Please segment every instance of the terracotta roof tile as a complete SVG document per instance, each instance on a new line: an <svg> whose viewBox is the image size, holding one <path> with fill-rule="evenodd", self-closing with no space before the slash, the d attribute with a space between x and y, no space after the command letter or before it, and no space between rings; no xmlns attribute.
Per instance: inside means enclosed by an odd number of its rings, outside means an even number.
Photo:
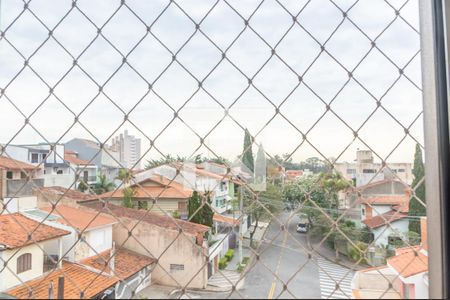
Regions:
<svg viewBox="0 0 450 300"><path fill-rule="evenodd" d="M57 238L66 235L70 234L70 232L39 223L18 213L10 214L0 215L0 244L5 245L7 249L13 249L23 247L35 243ZM28 235L32 233L31 240L28 240Z"/></svg>
<svg viewBox="0 0 450 300"><path fill-rule="evenodd" d="M24 162L20 161L4 156L0 156L0 168L1 168L9 170L21 170L28 171L39 170L40 168Z"/></svg>
<svg viewBox="0 0 450 300"><path fill-rule="evenodd" d="M19 299L27 299L31 298L36 299L48 299L48 288L51 282L53 282L54 288L54 298L57 299L58 289L58 279L61 275L65 277L64 294L64 299L77 299L82 298L80 293L83 292L85 299L93 298L102 292L113 286L118 282L118 278L116 277L105 276L89 270L83 266L67 262L64 262L62 270L57 270L21 285L5 292ZM30 298L30 293L32 294Z"/></svg>
<svg viewBox="0 0 450 300"><path fill-rule="evenodd" d="M199 224L194 223L172 218L173 217L159 215L159 214L149 211L127 208L115 205L108 203L105 204L105 208L103 203L92 203L90 204L86 203L84 205L92 209L98 210L108 214L112 214L117 217L123 217L140 221L155 225L164 228L178 231L180 228L184 233L197 236L198 234L202 234L209 231L210 227Z"/></svg>
<svg viewBox="0 0 450 300"><path fill-rule="evenodd" d="M387 264L391 267L402 276L406 278L414 275L428 271L428 257L422 253L414 250L410 248L410 251L406 251L400 254L390 258L387 260Z"/></svg>
<svg viewBox="0 0 450 300"><path fill-rule="evenodd" d="M70 163L77 165L92 165L89 161L80 159L74 155L73 151L65 151L64 158L64 160Z"/></svg>
<svg viewBox="0 0 450 300"><path fill-rule="evenodd" d="M387 213L370 218L365 219L363 222L367 226L372 229L377 228L390 223L394 222L398 220L403 219L408 217L408 215L403 213L392 210L388 212Z"/></svg>
<svg viewBox="0 0 450 300"><path fill-rule="evenodd" d="M85 208L81 207L79 208L75 208L63 205L57 205L53 212L51 207L41 208L42 210L57 216L61 216L62 218L55 220L56 222L73 227L79 230L79 231L88 230L105 226L110 225L116 224L118 221L112 217L106 214L89 211Z"/></svg>
<svg viewBox="0 0 450 300"><path fill-rule="evenodd" d="M43 187L36 189L40 192L45 193L49 193L59 195L76 200L86 200L91 199L93 195L87 194L74 190L58 186L55 186L51 187Z"/></svg>
<svg viewBox="0 0 450 300"><path fill-rule="evenodd" d="M123 280L127 279L141 270L146 267L156 262L158 260L145 256L141 255L126 249L122 248L118 248L115 253L114 258L114 270L113 274ZM110 254L111 250L107 250L95 256L82 260L81 263L103 272L109 273L110 269L107 263L110 258Z"/></svg>
<svg viewBox="0 0 450 300"><path fill-rule="evenodd" d="M226 223L235 226L240 224L240 220L238 219L234 219L231 217L224 216L216 213L213 217L213 220L220 223Z"/></svg>
<svg viewBox="0 0 450 300"><path fill-rule="evenodd" d="M410 199L411 198L407 195L386 195L382 196L375 196L363 197L358 200L358 202L362 204L383 205L401 205L408 204Z"/></svg>

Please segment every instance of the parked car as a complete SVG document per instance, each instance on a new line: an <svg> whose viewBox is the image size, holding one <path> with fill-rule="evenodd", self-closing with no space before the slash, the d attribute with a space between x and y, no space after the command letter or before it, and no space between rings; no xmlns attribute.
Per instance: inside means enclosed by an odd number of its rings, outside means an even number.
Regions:
<svg viewBox="0 0 450 300"><path fill-rule="evenodd" d="M296 231L300 233L307 233L310 227L310 224L308 216L305 214L300 214L299 217L299 222L298 222Z"/></svg>

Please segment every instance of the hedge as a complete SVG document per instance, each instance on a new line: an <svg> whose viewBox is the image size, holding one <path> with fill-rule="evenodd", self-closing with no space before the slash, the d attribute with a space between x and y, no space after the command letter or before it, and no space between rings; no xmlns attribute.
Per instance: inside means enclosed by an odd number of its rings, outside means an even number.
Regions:
<svg viewBox="0 0 450 300"><path fill-rule="evenodd" d="M230 260L232 259L234 255L234 250L232 249L230 249L226 252L225 257L228 261L232 261Z"/></svg>

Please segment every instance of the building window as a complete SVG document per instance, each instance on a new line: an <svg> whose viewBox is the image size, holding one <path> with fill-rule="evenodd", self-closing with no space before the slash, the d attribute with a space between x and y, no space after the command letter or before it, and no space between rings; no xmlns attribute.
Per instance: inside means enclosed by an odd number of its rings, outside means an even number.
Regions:
<svg viewBox="0 0 450 300"><path fill-rule="evenodd" d="M17 274L19 274L32 269L32 254L28 253L22 255L17 258Z"/></svg>
<svg viewBox="0 0 450 300"><path fill-rule="evenodd" d="M13 172L11 171L7 171L6 176L7 179L13 179Z"/></svg>
<svg viewBox="0 0 450 300"><path fill-rule="evenodd" d="M365 210L366 209L362 208L362 216L365 216Z"/></svg>
<svg viewBox="0 0 450 300"><path fill-rule="evenodd" d="M405 169L398 169L397 172L400 173L404 173L405 171Z"/></svg>
<svg viewBox="0 0 450 300"><path fill-rule="evenodd" d="M356 169L347 169L347 174L356 174Z"/></svg>
<svg viewBox="0 0 450 300"><path fill-rule="evenodd" d="M39 163L39 154L36 153L32 153L31 156L31 163Z"/></svg>
<svg viewBox="0 0 450 300"><path fill-rule="evenodd" d="M365 173L368 174L366 173L372 174L377 172L377 170L375 169L363 169L363 173Z"/></svg>
<svg viewBox="0 0 450 300"><path fill-rule="evenodd" d="M184 271L184 264L170 264L170 270L171 272L180 271Z"/></svg>
<svg viewBox="0 0 450 300"><path fill-rule="evenodd" d="M58 175L62 175L63 174L63 170L58 170L57 173Z"/></svg>

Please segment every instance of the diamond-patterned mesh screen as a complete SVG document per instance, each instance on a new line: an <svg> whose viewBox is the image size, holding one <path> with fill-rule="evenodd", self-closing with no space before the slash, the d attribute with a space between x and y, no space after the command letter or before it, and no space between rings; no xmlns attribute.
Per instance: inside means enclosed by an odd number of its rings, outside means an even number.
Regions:
<svg viewBox="0 0 450 300"><path fill-rule="evenodd" d="M64 297L211 298L404 298L412 292L402 284L406 277L427 275L426 229L421 221L425 208L422 151L424 151L418 13L418 0L382 0L248 1L220 0L94 1L0 0L0 108L2 155L0 162L3 229L0 228L0 291L22 298L55 298L62 292L57 283L64 278ZM415 296L428 297L427 285L415 285Z"/></svg>

